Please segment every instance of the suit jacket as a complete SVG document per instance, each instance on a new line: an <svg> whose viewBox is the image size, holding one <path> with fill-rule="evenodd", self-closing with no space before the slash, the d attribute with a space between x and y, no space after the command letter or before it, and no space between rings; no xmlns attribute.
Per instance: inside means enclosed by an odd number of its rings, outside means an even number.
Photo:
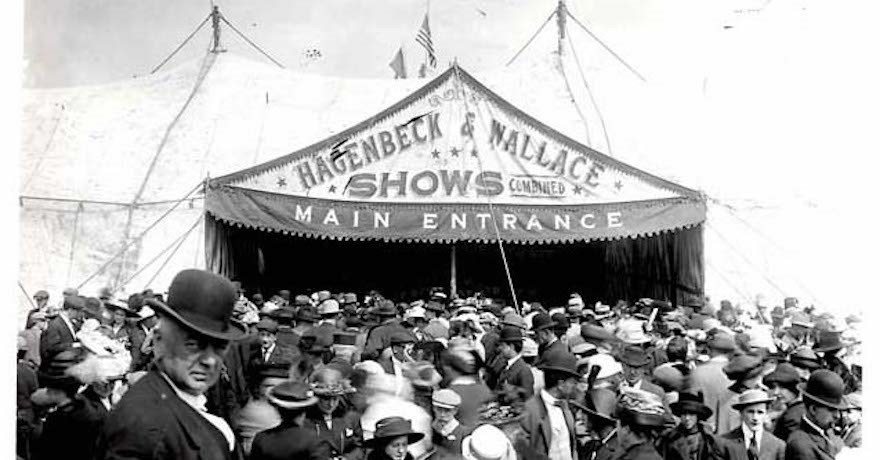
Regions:
<svg viewBox="0 0 880 460"><path fill-rule="evenodd" d="M549 346L545 348L539 349L539 357L535 364L535 368L540 368L543 364L547 357L554 353L569 353L569 349L566 343L562 342L562 341L558 339Z"/></svg>
<svg viewBox="0 0 880 460"><path fill-rule="evenodd" d="M229 451L227 442L222 433L194 409L178 397L174 390L156 369L152 369L127 391L107 419L98 441L96 460L144 459L157 460L225 460L241 459L238 447L233 453Z"/></svg>
<svg viewBox="0 0 880 460"><path fill-rule="evenodd" d="M40 347L41 369L46 369L54 356L67 348L75 341L75 337L72 335L70 330L60 316L57 316L48 323L47 328L40 337Z"/></svg>
<svg viewBox="0 0 880 460"><path fill-rule="evenodd" d="M307 418L303 428L311 430L331 456L345 456L348 460L363 458L362 444L363 436L358 417L346 417L341 413L334 413L330 423L332 427L328 428L321 412L314 407L307 414Z"/></svg>
<svg viewBox="0 0 880 460"><path fill-rule="evenodd" d="M727 378L722 369L726 365L728 360L721 358L714 358L709 361L699 365L692 372L690 378L690 389L696 391L702 391L704 395L704 404L712 410L714 414L706 421L712 426L715 433L719 435L718 426L718 419L728 391L728 387L734 382Z"/></svg>
<svg viewBox="0 0 880 460"><path fill-rule="evenodd" d="M534 393L534 379L531 370L521 357L515 361L510 367L502 370L498 378L496 389L503 389L505 384L524 389L526 399L531 398Z"/></svg>
<svg viewBox="0 0 880 460"><path fill-rule="evenodd" d="M365 348L362 354L362 359L365 360L378 358L384 350L390 346L391 336L396 332L409 333L400 323L395 317L384 322L380 325L370 330L368 334Z"/></svg>
<svg viewBox="0 0 880 460"><path fill-rule="evenodd" d="M38 441L32 444L34 460L68 459L73 460L93 460L95 452L95 440L106 418L106 411L103 415L81 397L76 397L71 403L59 408L48 416L43 425L42 433Z"/></svg>
<svg viewBox="0 0 880 460"><path fill-rule="evenodd" d="M835 436L828 436L821 433L807 423L806 421L802 420L799 428L790 435L786 443L784 460L832 460L840 451L843 445L842 440Z"/></svg>
<svg viewBox="0 0 880 460"><path fill-rule="evenodd" d="M334 333L340 330L333 324L323 323L311 330L316 335L316 343L323 344L327 346L332 346Z"/></svg>
<svg viewBox="0 0 880 460"><path fill-rule="evenodd" d="M720 436L723 441L724 458L728 460L748 460L748 456L742 426ZM784 460L786 447L785 443L765 430L762 435L759 447L759 460Z"/></svg>
<svg viewBox="0 0 880 460"><path fill-rule="evenodd" d="M521 439L515 445L522 458L537 459L547 459L552 439L552 429L547 409L541 393L537 393L525 403L519 424L522 429ZM568 407L562 407L563 412L569 434L569 439L573 460L577 460L577 442L574 431L574 418Z"/></svg>
<svg viewBox="0 0 880 460"><path fill-rule="evenodd" d="M258 364L275 363L292 363L300 353L299 350L282 345L277 343L269 356L268 360L264 359L262 347L257 350L258 357L257 360Z"/></svg>
<svg viewBox="0 0 880 460"><path fill-rule="evenodd" d="M320 442L313 429L303 427L299 427L282 422L281 425L259 433L254 437L249 460L286 460L295 459L324 460L331 458L326 445Z"/></svg>
<svg viewBox="0 0 880 460"><path fill-rule="evenodd" d="M785 442L787 441L790 434L799 428L802 418L805 413L805 406L802 400L796 400L788 405L786 409L777 420L773 432L774 436Z"/></svg>

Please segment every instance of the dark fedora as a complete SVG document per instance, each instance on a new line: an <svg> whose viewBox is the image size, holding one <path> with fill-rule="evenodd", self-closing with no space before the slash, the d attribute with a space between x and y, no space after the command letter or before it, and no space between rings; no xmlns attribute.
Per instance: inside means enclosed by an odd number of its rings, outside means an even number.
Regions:
<svg viewBox="0 0 880 460"><path fill-rule="evenodd" d="M821 368L821 364L818 357L814 351L808 348L800 348L789 355L789 361L793 366L812 371Z"/></svg>
<svg viewBox="0 0 880 460"><path fill-rule="evenodd" d="M168 292L167 303L154 298L145 299L145 303L189 329L210 338L229 341L244 337L245 329L236 322L231 321L231 315L238 296L235 288L229 280L222 276L204 270L188 269L180 272L174 277Z"/></svg>
<svg viewBox="0 0 880 460"><path fill-rule="evenodd" d="M813 347L814 351L819 352L824 352L838 350L845 347L845 345L841 339L841 332L824 330L820 332L818 340Z"/></svg>
<svg viewBox="0 0 880 460"><path fill-rule="evenodd" d="M403 345L413 343L416 341L414 337L409 332L397 331L391 334L390 341L390 345Z"/></svg>
<svg viewBox="0 0 880 460"><path fill-rule="evenodd" d="M554 323L552 327L555 330L566 331L570 326L570 322L567 316L563 313L554 313L551 317Z"/></svg>
<svg viewBox="0 0 880 460"><path fill-rule="evenodd" d="M695 392L697 393L686 391L688 392L680 392L678 401L670 404L670 409L674 415L679 416L684 412L697 414L699 420L705 420L709 418L713 412L709 407L704 404L704 397L701 391Z"/></svg>
<svg viewBox="0 0 880 460"><path fill-rule="evenodd" d="M537 332L546 329L552 328L556 326L556 322L546 313L539 313L534 315L532 319L532 331Z"/></svg>
<svg viewBox="0 0 880 460"><path fill-rule="evenodd" d="M643 348L636 346L626 346L620 354L619 361L631 367L641 367L649 364L651 360L647 353Z"/></svg>
<svg viewBox="0 0 880 460"><path fill-rule="evenodd" d="M595 342L612 341L616 340L613 334L603 327L595 324L587 323L581 324L581 337L588 341L595 343Z"/></svg>
<svg viewBox="0 0 880 460"><path fill-rule="evenodd" d="M742 381L758 376L763 370L763 361L761 357L746 354L742 354L734 357L724 366L722 370L731 380Z"/></svg>
<svg viewBox="0 0 880 460"><path fill-rule="evenodd" d="M364 441L364 445L368 447L374 448L397 437L406 436L409 444L411 444L419 441L424 437L423 433L413 431L411 421L402 417L396 416L382 418L376 423L373 438Z"/></svg>
<svg viewBox="0 0 880 460"><path fill-rule="evenodd" d="M277 333L278 329L278 323L272 319L268 318L265 318L260 320L260 321L256 323L256 329L259 331L265 331L273 334Z"/></svg>
<svg viewBox="0 0 880 460"><path fill-rule="evenodd" d="M382 300L376 308L373 309L372 313L377 316L384 317L392 317L398 315L397 309L392 301L386 300Z"/></svg>
<svg viewBox="0 0 880 460"><path fill-rule="evenodd" d="M578 379L582 376L577 371L577 359L575 355L564 351L553 351L546 354L543 358L543 362L539 369L546 372L548 371L561 373Z"/></svg>
<svg viewBox="0 0 880 460"><path fill-rule="evenodd" d="M519 342L521 343L523 339L522 329L518 327L514 326L506 326L501 329L499 341L506 343Z"/></svg>
<svg viewBox="0 0 880 460"><path fill-rule="evenodd" d="M303 307L297 312L296 321L299 322L316 322L320 320L320 317L313 307L309 306L310 307Z"/></svg>
<svg viewBox="0 0 880 460"><path fill-rule="evenodd" d="M845 386L841 377L836 373L826 369L820 369L811 373L803 393L806 402L811 401L830 408L844 410L847 406L843 398L844 394Z"/></svg>
<svg viewBox="0 0 880 460"><path fill-rule="evenodd" d="M786 388L794 389L801 381L799 374L793 365L789 363L783 362L777 365L773 372L767 375L763 379L763 383L768 386L774 383Z"/></svg>

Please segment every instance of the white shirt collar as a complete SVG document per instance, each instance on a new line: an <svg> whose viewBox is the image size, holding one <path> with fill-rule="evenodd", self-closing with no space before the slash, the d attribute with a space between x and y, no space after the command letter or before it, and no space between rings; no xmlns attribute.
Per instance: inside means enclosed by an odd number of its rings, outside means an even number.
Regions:
<svg viewBox="0 0 880 460"><path fill-rule="evenodd" d="M555 405L557 401L557 398L553 397L550 393L545 390L547 389L542 389L541 392L541 396L544 401L546 405L551 406Z"/></svg>
<svg viewBox="0 0 880 460"><path fill-rule="evenodd" d="M802 418L809 426L819 434L827 439L827 436L824 430L822 429L811 420L805 414Z"/></svg>
<svg viewBox="0 0 880 460"><path fill-rule="evenodd" d="M268 354L271 355L271 354L274 350L276 346L276 343L273 343L269 348L265 349L263 349L263 352L264 356Z"/></svg>
<svg viewBox="0 0 880 460"><path fill-rule="evenodd" d="M207 412L206 406L205 406L207 399L203 394L197 395L193 395L182 390L168 377L166 373L160 371L160 374L169 384L175 392L178 397L193 408L201 412Z"/></svg>
<svg viewBox="0 0 880 460"><path fill-rule="evenodd" d="M73 337L76 338L76 331L72 323L68 317L67 316L66 312L62 311L58 315L66 325L70 331Z"/></svg>
<svg viewBox="0 0 880 460"><path fill-rule="evenodd" d="M751 430L744 422L741 425L745 440L747 448L752 439L753 435L756 437L757 447L760 448L763 433L763 429L764 428L760 427L756 430Z"/></svg>
<svg viewBox="0 0 880 460"><path fill-rule="evenodd" d="M512 358L507 360L507 364L506 369L510 369L515 362L519 360L522 356L522 352L518 354Z"/></svg>

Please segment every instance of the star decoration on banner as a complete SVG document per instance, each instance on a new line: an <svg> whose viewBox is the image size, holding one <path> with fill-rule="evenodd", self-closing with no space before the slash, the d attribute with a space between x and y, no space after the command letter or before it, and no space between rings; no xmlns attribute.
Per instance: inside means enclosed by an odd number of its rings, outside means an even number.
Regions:
<svg viewBox="0 0 880 460"><path fill-rule="evenodd" d="M450 151L451 155L454 157L458 157L461 150L455 147L453 147Z"/></svg>
<svg viewBox="0 0 880 460"><path fill-rule="evenodd" d="M579 185L575 185L574 188L574 194L579 195L582 193L583 189L584 188Z"/></svg>
<svg viewBox="0 0 880 460"><path fill-rule="evenodd" d="M440 152L436 149L435 149L431 152L434 159L439 159L440 155Z"/></svg>
<svg viewBox="0 0 880 460"><path fill-rule="evenodd" d="M334 185L330 185L329 189L329 193L336 193L336 186Z"/></svg>
<svg viewBox="0 0 880 460"><path fill-rule="evenodd" d="M478 157L478 152L476 148L475 148L471 150L471 156L474 157Z"/></svg>
<svg viewBox="0 0 880 460"><path fill-rule="evenodd" d="M619 181L616 181L614 185L617 190L619 191L622 189L623 185L622 181L618 180Z"/></svg>
<svg viewBox="0 0 880 460"><path fill-rule="evenodd" d="M279 188L283 188L286 187L287 183L285 178L283 177L279 177L277 181L277 184Z"/></svg>

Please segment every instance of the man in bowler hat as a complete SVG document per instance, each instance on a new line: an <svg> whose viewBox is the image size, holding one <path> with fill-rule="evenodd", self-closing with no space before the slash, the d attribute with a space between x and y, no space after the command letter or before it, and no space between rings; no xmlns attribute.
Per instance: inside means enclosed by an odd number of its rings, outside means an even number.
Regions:
<svg viewBox="0 0 880 460"><path fill-rule="evenodd" d="M525 400L533 396L534 379L531 371L528 365L522 360L523 337L521 329L514 326L505 326L500 332L499 346L500 354L504 360L504 366L499 375L496 390L505 390L508 386L512 387L522 393Z"/></svg>
<svg viewBox="0 0 880 460"><path fill-rule="evenodd" d="M835 373L825 369L820 369L812 373L803 392L805 414L798 429L791 434L786 442L785 460L826 460L833 459L843 447L844 443L840 438L833 434L833 428L837 423L840 417L840 411L847 407L843 398L845 385L841 377Z"/></svg>
<svg viewBox="0 0 880 460"><path fill-rule="evenodd" d="M146 375L128 390L108 418L98 442L96 459L138 458L149 459L235 459L241 456L232 430L226 421L205 409L205 393L219 380L224 352L230 342L245 336L244 328L230 319L237 296L235 288L226 278L206 271L190 269L179 272L172 281L166 302L148 298L145 302L159 314L160 319L153 336L154 361Z"/></svg>

